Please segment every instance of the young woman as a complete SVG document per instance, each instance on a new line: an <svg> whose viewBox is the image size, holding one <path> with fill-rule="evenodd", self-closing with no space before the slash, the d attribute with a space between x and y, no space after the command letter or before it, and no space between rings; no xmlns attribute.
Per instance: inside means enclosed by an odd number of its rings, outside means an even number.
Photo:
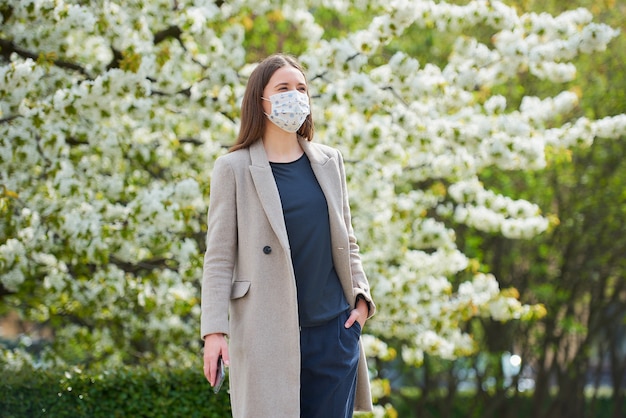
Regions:
<svg viewBox="0 0 626 418"><path fill-rule="evenodd" d="M352 225L342 156L336 149L311 142L314 130L306 78L300 65L290 56L278 54L266 58L252 72L243 97L240 134L230 153L216 160L211 181L207 239L202 286L201 336L204 340L204 374L213 386L217 381L219 356L228 365L232 411L235 418L334 418L351 417L354 410L372 410L367 367L360 339L362 325L376 310L362 266Z"/></svg>

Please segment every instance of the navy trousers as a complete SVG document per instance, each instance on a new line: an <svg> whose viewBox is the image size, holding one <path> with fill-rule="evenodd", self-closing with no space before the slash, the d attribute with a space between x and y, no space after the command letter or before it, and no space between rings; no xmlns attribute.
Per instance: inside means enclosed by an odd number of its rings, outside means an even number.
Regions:
<svg viewBox="0 0 626 418"><path fill-rule="evenodd" d="M356 378L359 355L359 340L361 329L359 322L355 322L351 328L345 329L344 324L349 316L348 310L332 320L319 326L301 328L300 340L301 346L301 418L349 418L353 416L354 401L356 389Z"/></svg>

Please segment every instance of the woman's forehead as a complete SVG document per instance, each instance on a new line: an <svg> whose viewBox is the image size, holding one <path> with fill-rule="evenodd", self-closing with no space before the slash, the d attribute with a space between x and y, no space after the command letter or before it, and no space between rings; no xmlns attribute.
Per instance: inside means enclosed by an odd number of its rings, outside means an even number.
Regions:
<svg viewBox="0 0 626 418"><path fill-rule="evenodd" d="M297 69L291 66L283 66L274 72L267 85L273 87L283 84L307 84L304 75Z"/></svg>

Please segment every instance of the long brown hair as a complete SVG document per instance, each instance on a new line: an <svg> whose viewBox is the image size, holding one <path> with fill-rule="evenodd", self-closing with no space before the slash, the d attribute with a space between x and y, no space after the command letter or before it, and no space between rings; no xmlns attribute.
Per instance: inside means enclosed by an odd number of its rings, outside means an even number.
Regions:
<svg viewBox="0 0 626 418"><path fill-rule="evenodd" d="M230 152L247 147L261 138L264 132L267 119L262 106L261 99L265 88L273 74L279 69L285 66L289 65L300 71L304 75L306 83L306 76L302 67L294 57L284 54L274 54L261 61L251 74L246 87L242 102L241 111L241 124L239 134L236 143L230 148ZM313 138L314 128L312 116L310 113L297 133L310 142Z"/></svg>

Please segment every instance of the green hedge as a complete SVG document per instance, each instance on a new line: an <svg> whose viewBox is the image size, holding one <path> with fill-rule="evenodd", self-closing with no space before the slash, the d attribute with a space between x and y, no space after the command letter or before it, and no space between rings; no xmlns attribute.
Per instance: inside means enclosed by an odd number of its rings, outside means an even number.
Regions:
<svg viewBox="0 0 626 418"><path fill-rule="evenodd" d="M231 416L226 382L220 393L215 395L200 370L155 370L132 368L125 368L103 373L54 372L35 370L25 370L15 374L4 371L0 373L0 417L5 418L72 417L108 418L117 417L152 417L159 418L184 417L223 418Z"/></svg>

